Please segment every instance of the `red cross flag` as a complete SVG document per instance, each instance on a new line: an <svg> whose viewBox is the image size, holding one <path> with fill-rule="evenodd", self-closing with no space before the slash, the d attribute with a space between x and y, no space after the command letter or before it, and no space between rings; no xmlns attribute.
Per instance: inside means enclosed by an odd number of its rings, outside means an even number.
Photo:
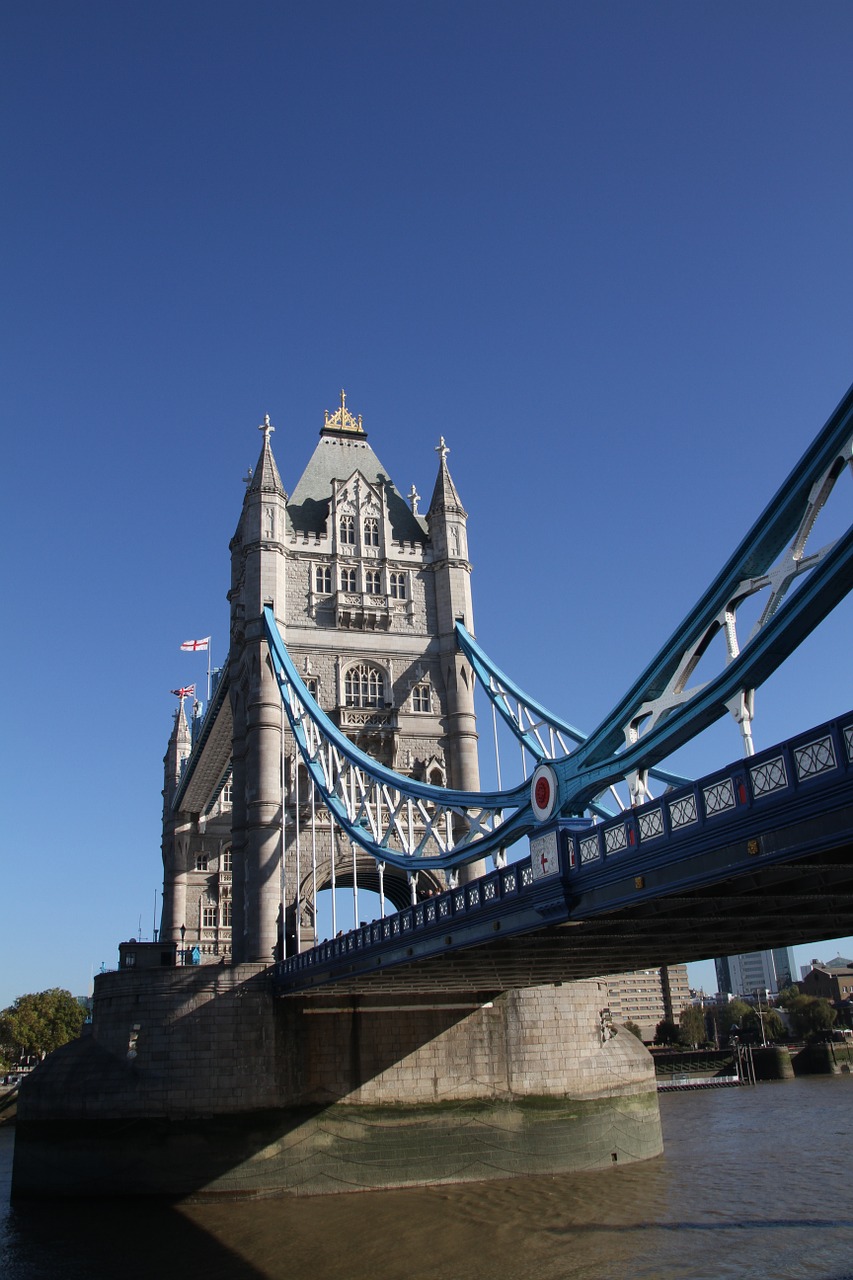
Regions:
<svg viewBox="0 0 853 1280"><path fill-rule="evenodd" d="M189 640L182 643L180 647L181 651L192 652L207 651L209 646L210 637L197 640Z"/></svg>
<svg viewBox="0 0 853 1280"><path fill-rule="evenodd" d="M194 697L196 688L195 684L192 685L171 690L171 693L181 699L188 697Z"/></svg>

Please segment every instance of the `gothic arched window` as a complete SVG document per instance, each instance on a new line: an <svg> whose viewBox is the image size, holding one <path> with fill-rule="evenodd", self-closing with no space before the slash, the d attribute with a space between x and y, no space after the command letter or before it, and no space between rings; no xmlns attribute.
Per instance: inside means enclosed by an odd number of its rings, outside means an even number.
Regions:
<svg viewBox="0 0 853 1280"><path fill-rule="evenodd" d="M390 594L392 598L403 600L407 598L407 591L406 574L403 572L391 572L389 581L390 589Z"/></svg>
<svg viewBox="0 0 853 1280"><path fill-rule="evenodd" d="M381 575L379 570L367 570L365 576L365 588L368 593L376 595L381 594Z"/></svg>
<svg viewBox="0 0 853 1280"><path fill-rule="evenodd" d="M373 517L367 517L364 522L364 546L379 547L379 522L377 518Z"/></svg>
<svg viewBox="0 0 853 1280"><path fill-rule="evenodd" d="M355 516L346 514L340 517L339 527L340 533L340 540L342 544L355 544Z"/></svg>
<svg viewBox="0 0 853 1280"><path fill-rule="evenodd" d="M321 566L317 565L315 573L315 590L320 593L330 594L332 589L331 580L331 568L327 566Z"/></svg>
<svg viewBox="0 0 853 1280"><path fill-rule="evenodd" d="M381 707L384 703L384 677L380 669L371 663L361 663L350 668L345 675L345 706L360 708Z"/></svg>
<svg viewBox="0 0 853 1280"><path fill-rule="evenodd" d="M341 590L347 592L355 592L357 589L357 578L355 568L347 569L341 569Z"/></svg>

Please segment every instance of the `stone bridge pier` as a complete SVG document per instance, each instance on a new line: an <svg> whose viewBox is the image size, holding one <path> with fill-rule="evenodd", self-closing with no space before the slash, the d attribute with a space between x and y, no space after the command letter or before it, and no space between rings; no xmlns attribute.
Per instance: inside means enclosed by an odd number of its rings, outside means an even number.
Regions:
<svg viewBox="0 0 853 1280"><path fill-rule="evenodd" d="M245 964L103 974L97 978L93 1033L50 1056L21 1089L13 1194L155 1194L173 1196L313 1194L592 1169L654 1156L663 1148L651 1056L633 1036L608 1026L605 984L595 980L503 992L289 998L274 997L267 968Z"/></svg>

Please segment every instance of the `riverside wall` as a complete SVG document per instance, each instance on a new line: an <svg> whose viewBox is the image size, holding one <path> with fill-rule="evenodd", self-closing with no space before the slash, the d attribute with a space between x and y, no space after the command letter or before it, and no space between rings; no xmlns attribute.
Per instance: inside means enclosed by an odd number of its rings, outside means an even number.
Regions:
<svg viewBox="0 0 853 1280"><path fill-rule="evenodd" d="M179 1197L322 1193L597 1168L655 1156L662 1144L652 1059L629 1033L613 1034L606 1021L606 987L595 980L502 993L303 998L276 998L264 967L242 964L101 975L97 980L92 1034L48 1057L21 1089L12 1194L155 1194Z"/></svg>

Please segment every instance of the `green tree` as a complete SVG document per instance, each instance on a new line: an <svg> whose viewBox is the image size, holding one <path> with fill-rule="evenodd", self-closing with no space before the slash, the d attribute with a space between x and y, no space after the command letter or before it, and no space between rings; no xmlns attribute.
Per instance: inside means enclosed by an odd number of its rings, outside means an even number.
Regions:
<svg viewBox="0 0 853 1280"><path fill-rule="evenodd" d="M726 1040L730 1034L733 1026L741 1026L752 1010L744 1000L734 999L721 1008L718 1015L718 1023L722 1039Z"/></svg>
<svg viewBox="0 0 853 1280"><path fill-rule="evenodd" d="M813 1003L809 1011L810 1031L811 1036L818 1039L827 1038L837 1019L837 1012L829 1000L818 998Z"/></svg>
<svg viewBox="0 0 853 1280"><path fill-rule="evenodd" d="M828 1000L799 994L789 1004L787 1010L796 1033L801 1037L814 1039L826 1036L834 1025L837 1015L836 1011Z"/></svg>
<svg viewBox="0 0 853 1280"><path fill-rule="evenodd" d="M756 1044L761 1044L765 1038L768 1044L781 1041L786 1038L784 1024L778 1013L773 1009L762 1009L759 1015L758 1009L752 1009L744 1018L741 1023L741 1027L747 1039ZM764 1038L762 1034L762 1022L764 1031Z"/></svg>
<svg viewBox="0 0 853 1280"><path fill-rule="evenodd" d="M786 1009L790 1006L791 1002L800 996L800 992L799 987L794 983L789 986L784 988L778 993L777 1002L780 1007Z"/></svg>
<svg viewBox="0 0 853 1280"><path fill-rule="evenodd" d="M629 1020L622 1024L626 1030L636 1038L642 1042L642 1035L640 1027L633 1021Z"/></svg>
<svg viewBox="0 0 853 1280"><path fill-rule="evenodd" d="M774 1043L781 1043L787 1040L787 1035L784 1022L776 1010L771 1008L763 1013L765 1025L765 1030L768 1041Z"/></svg>
<svg viewBox="0 0 853 1280"><path fill-rule="evenodd" d="M678 1024L671 1020L664 1019L659 1022L656 1027L653 1043L657 1045L672 1045L679 1042L680 1034L680 1029Z"/></svg>
<svg viewBox="0 0 853 1280"><path fill-rule="evenodd" d="M53 988L42 992L18 997L12 1005L0 1014L0 1044L6 1056L15 1061L26 1055L38 1055L42 1057L80 1035L87 1013L67 990Z"/></svg>
<svg viewBox="0 0 853 1280"><path fill-rule="evenodd" d="M694 1005L684 1006L681 1012L679 1021L680 1027L680 1041L687 1046L695 1048L704 1043L707 1038L704 1013L700 1007Z"/></svg>

